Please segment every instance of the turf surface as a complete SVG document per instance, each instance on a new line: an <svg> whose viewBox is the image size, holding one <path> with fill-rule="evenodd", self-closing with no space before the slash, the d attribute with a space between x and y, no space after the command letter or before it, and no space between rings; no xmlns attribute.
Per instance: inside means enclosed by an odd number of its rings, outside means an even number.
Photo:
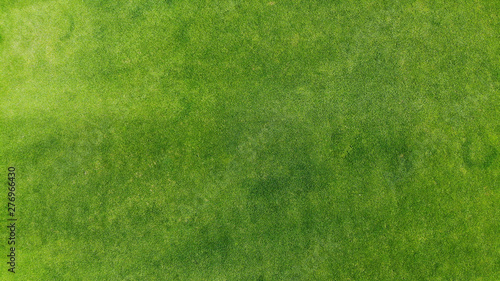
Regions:
<svg viewBox="0 0 500 281"><path fill-rule="evenodd" d="M138 0L120 1L0 1L0 156L5 178L9 165L17 168L17 203L16 280L500 280L500 33L500 2L484 0L468 1L237 1ZM7 268L7 229L3 227L0 280L14 280ZM7 205L7 183L1 203Z"/></svg>

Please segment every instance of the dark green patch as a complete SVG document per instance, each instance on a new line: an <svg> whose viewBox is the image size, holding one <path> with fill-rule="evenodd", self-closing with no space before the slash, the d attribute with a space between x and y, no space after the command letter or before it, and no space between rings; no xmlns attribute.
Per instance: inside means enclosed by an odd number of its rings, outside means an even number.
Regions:
<svg viewBox="0 0 500 281"><path fill-rule="evenodd" d="M270 178L262 179L258 180L250 186L249 196L254 197L259 197L270 198L278 193L286 192L287 186L289 183L287 178L282 178L272 177Z"/></svg>
<svg viewBox="0 0 500 281"><path fill-rule="evenodd" d="M475 134L473 133L467 137L466 141L462 145L462 158L464 162L468 167L472 168L476 167L485 169L489 167L493 164L496 159L498 155L498 150L493 145L489 144L485 138L482 134Z"/></svg>
<svg viewBox="0 0 500 281"><path fill-rule="evenodd" d="M67 30L64 35L60 37L60 40L63 41L70 39L74 32L75 28L75 21L73 16L72 15L68 15L68 26Z"/></svg>

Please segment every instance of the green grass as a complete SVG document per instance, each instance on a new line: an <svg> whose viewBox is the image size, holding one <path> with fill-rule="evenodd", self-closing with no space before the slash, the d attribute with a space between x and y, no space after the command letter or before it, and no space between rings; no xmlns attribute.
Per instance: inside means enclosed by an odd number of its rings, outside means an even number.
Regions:
<svg viewBox="0 0 500 281"><path fill-rule="evenodd" d="M5 178L9 166L17 167L17 280L500 280L500 43L500 5L495 1L185 1L136 0L126 1L31 1L0 1L0 156ZM7 242L2 239L0 280L14 280L6 268Z"/></svg>

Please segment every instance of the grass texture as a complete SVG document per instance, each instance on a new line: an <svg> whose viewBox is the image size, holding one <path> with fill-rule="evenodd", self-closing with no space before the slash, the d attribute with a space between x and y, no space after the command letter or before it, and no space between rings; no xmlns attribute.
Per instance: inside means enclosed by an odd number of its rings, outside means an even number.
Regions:
<svg viewBox="0 0 500 281"><path fill-rule="evenodd" d="M500 280L500 2L484 0L460 1L429 0L361 1L130 0L124 1L4 1L0 1L0 156L5 178L9 166L17 167L17 280ZM7 229L2 227L0 280L13 280L7 269Z"/></svg>

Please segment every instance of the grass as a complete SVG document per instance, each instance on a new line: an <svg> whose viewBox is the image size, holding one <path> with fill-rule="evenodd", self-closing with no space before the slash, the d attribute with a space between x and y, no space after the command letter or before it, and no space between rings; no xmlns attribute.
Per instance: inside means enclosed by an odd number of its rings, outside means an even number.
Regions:
<svg viewBox="0 0 500 281"><path fill-rule="evenodd" d="M500 248L500 183L500 82L499 5L494 1L313 1L120 1L0 1L1 168L17 167L17 278L24 280L500 280ZM12 280L5 264L0 279Z"/></svg>

